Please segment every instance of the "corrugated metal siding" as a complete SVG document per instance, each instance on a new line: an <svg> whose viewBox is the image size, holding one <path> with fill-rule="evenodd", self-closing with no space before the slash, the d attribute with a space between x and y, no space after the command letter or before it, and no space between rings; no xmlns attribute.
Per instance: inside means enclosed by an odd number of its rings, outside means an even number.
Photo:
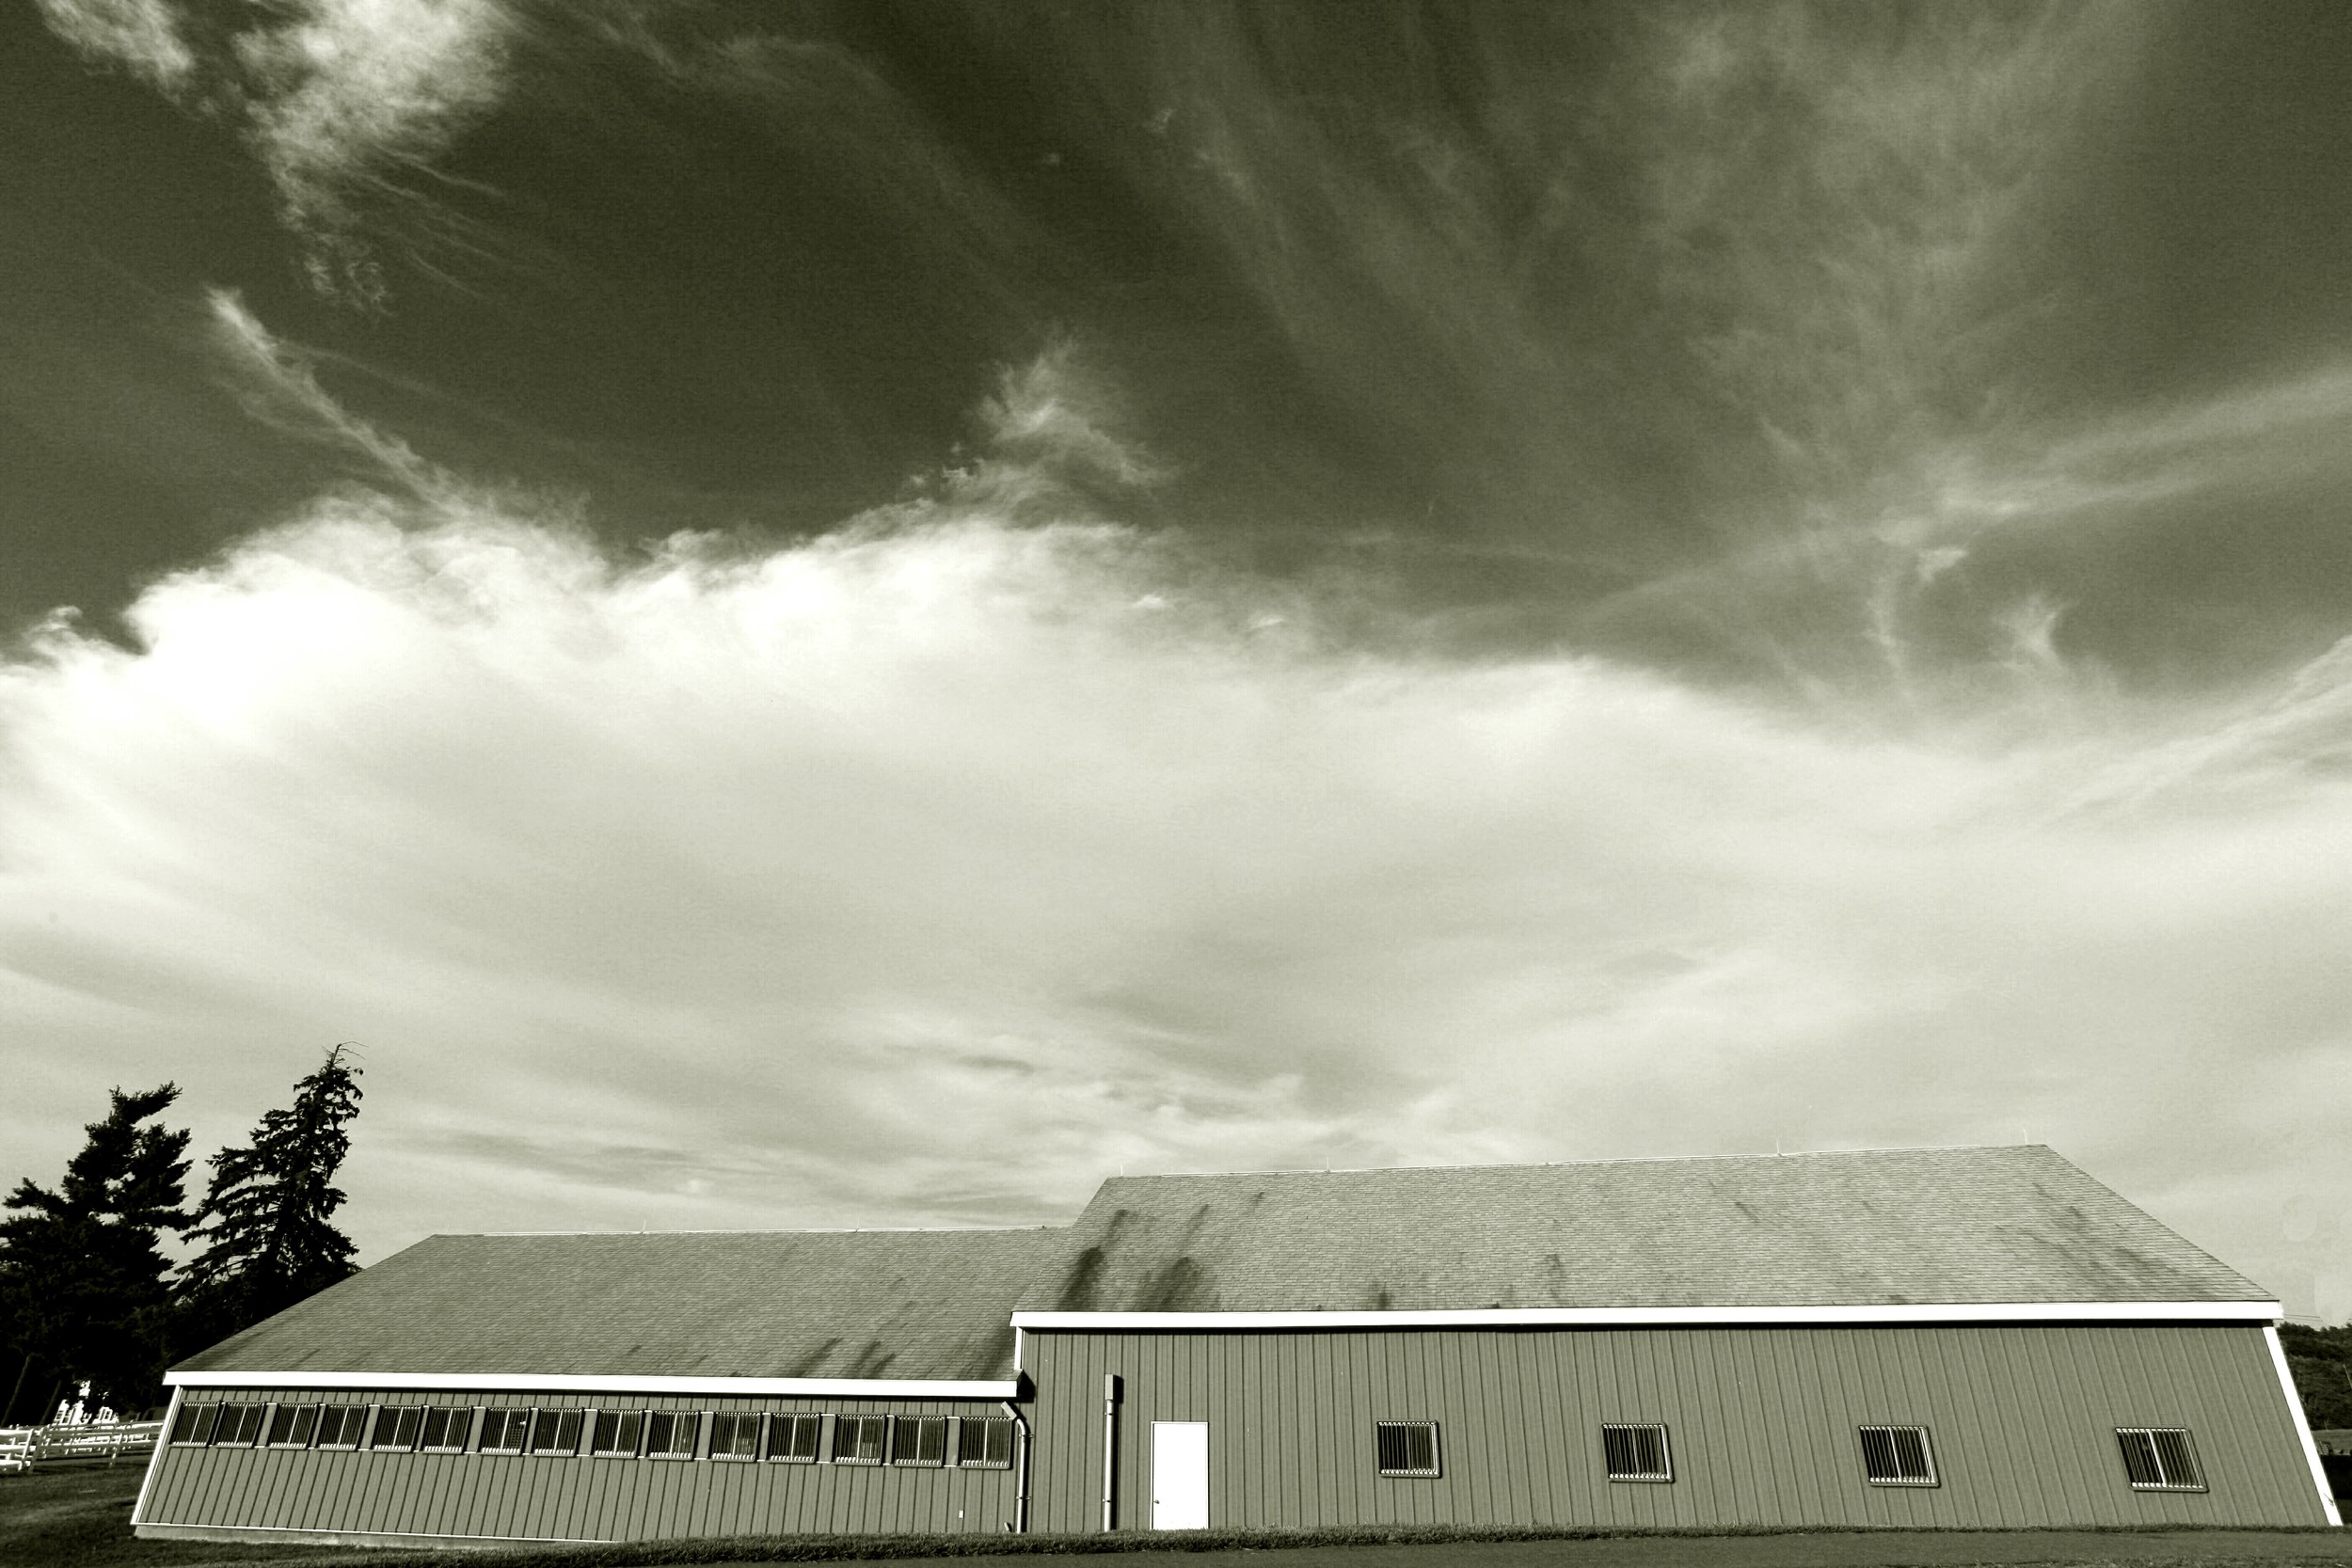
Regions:
<svg viewBox="0 0 2352 1568"><path fill-rule="evenodd" d="M594 1540L823 1531L995 1532L1011 1521L1014 1472L999 1469L558 1456L166 1447L143 1518L145 1523L353 1533ZM203 1401L472 1405L933 1416L1002 1417L994 1404L954 1402L755 1399L732 1401L511 1394L402 1392L367 1395L207 1388Z"/></svg>
<svg viewBox="0 0 2352 1568"><path fill-rule="evenodd" d="M1899 1327L1449 1330L1109 1334L1031 1331L1026 1363L1037 1383L1034 1528L1085 1531L1100 1528L1104 1374L1120 1375L1117 1528L1149 1528L1152 1421L1209 1421L1212 1525L1279 1528L1363 1523L1476 1523L1668 1527L1731 1525L2024 1526L2057 1524L2320 1525L2326 1521L2258 1326L1922 1325ZM2189 1428L2210 1488L2206 1493L2133 1492L2125 1482L2114 1429L2140 1425ZM1855 1429L1868 1423L1928 1427L1941 1484L1930 1488L1868 1485ZM1606 1421L1667 1425L1676 1478L1670 1484L1608 1481L1598 1428ZM1432 1480L1377 1476L1372 1425L1382 1418L1438 1421L1443 1474Z"/></svg>

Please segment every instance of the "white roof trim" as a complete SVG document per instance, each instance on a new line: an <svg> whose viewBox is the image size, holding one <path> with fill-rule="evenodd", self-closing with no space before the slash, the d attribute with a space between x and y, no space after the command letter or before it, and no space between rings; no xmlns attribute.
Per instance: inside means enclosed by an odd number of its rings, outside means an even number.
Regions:
<svg viewBox="0 0 2352 1568"><path fill-rule="evenodd" d="M2276 1325L2265 1327L2267 1347L2284 1401L2295 1425L2308 1466L2328 1525L2340 1528L2344 1522L2312 1432Z"/></svg>
<svg viewBox="0 0 2352 1568"><path fill-rule="evenodd" d="M1011 1319L1016 1330L1081 1330L1344 1329L1417 1327L1597 1326L2085 1322L2277 1322L2281 1310L2276 1301L2208 1302L2126 1302L1505 1308L1420 1310L1305 1310L1170 1312L1016 1310Z"/></svg>
<svg viewBox="0 0 2352 1568"><path fill-rule="evenodd" d="M1019 1381L540 1374L519 1373L406 1373L281 1370L176 1370L166 1373L165 1383L175 1387L347 1390L424 1390L747 1396L803 1396L1000 1400L1019 1398Z"/></svg>

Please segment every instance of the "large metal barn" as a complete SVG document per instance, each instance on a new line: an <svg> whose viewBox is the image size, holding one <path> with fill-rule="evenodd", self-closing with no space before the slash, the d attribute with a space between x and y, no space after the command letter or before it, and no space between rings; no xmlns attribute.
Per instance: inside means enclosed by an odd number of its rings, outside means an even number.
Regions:
<svg viewBox="0 0 2352 1568"><path fill-rule="evenodd" d="M173 1369L170 1420L134 1515L141 1535L446 1544L809 1531L1073 1531L1402 1523L1608 1526L2323 1525L2340 1523L2279 1350L2276 1301L2043 1147L2011 1147L1518 1166L1117 1178L1068 1229L435 1237Z"/></svg>

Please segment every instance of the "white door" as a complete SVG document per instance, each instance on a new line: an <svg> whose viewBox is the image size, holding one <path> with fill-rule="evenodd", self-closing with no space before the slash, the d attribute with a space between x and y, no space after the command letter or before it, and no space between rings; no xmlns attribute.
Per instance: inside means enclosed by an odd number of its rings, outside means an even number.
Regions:
<svg viewBox="0 0 2352 1568"><path fill-rule="evenodd" d="M1153 1422L1152 1429L1153 1529L1206 1528L1208 1522L1208 1424L1204 1422Z"/></svg>

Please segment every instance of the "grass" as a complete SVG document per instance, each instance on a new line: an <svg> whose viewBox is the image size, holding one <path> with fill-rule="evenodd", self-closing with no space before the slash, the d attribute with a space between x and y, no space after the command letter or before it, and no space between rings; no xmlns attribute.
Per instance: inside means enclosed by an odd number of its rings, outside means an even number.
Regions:
<svg viewBox="0 0 2352 1568"><path fill-rule="evenodd" d="M1957 1568L1999 1564L2095 1565L2099 1568L2352 1568L2352 1540L2342 1531L2234 1529L1963 1531L1809 1530L1693 1533L1379 1528L1300 1532L1241 1531L1016 1537L811 1536L683 1541L610 1546L418 1551L135 1539L127 1522L143 1466L63 1466L0 1480L0 1568L321 1568L365 1563L386 1568L622 1568L715 1563L752 1565L807 1561L933 1563L977 1557L1119 1555L1118 1568L1205 1568L1246 1560L1272 1568Z"/></svg>

